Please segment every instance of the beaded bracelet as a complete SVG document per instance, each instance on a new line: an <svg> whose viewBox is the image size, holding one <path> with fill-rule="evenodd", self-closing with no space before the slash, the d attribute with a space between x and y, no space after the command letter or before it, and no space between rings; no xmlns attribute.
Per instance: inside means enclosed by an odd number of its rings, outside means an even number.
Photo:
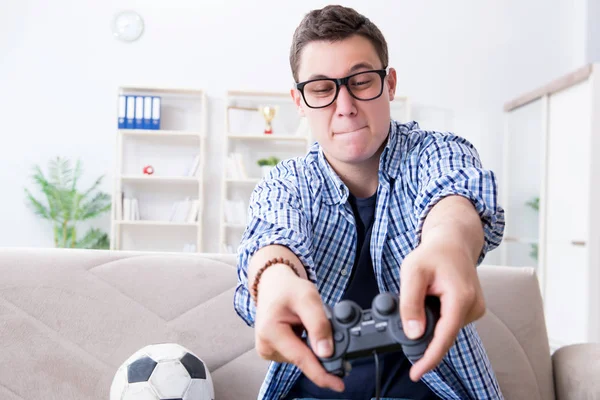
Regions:
<svg viewBox="0 0 600 400"><path fill-rule="evenodd" d="M294 264L287 259L283 259L282 257L277 257L267 261L264 266L261 267L257 272L255 276L254 281L252 285L251 294L256 304L257 304L258 292L258 284L261 276L266 269L271 266L277 264L284 264L289 266L294 271L297 276L301 276L300 275Z"/></svg>

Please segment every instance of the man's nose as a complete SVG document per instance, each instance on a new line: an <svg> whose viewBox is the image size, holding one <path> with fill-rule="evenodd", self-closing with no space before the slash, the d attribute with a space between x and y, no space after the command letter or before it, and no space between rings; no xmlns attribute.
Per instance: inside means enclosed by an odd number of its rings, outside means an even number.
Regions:
<svg viewBox="0 0 600 400"><path fill-rule="evenodd" d="M336 110L339 115L355 115L357 111L355 104L355 100L349 92L346 86L341 86L336 101Z"/></svg>

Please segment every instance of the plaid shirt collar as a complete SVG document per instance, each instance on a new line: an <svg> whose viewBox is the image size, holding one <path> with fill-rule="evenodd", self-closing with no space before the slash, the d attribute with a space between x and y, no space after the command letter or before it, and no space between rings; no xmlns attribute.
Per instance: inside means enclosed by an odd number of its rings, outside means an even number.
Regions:
<svg viewBox="0 0 600 400"><path fill-rule="evenodd" d="M401 143L401 139L400 135L405 131L410 131L414 129L419 129L418 123L413 121L406 124L402 124L392 121L390 126L387 143L380 157L379 172L379 178L388 182L390 177L396 179L400 174L400 168L402 155L400 149ZM318 166L324 178L324 182L323 187L315 185L316 190L324 190L322 201L328 205L338 205L343 204L347 201L349 194L348 188L331 166L325 157L322 147L315 143L313 150L317 152Z"/></svg>

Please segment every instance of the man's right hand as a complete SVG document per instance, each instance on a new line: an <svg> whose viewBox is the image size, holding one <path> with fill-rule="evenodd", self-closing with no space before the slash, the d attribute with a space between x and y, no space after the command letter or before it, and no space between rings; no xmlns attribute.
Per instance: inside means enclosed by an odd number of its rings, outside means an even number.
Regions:
<svg viewBox="0 0 600 400"><path fill-rule="evenodd" d="M258 302L255 321L255 339L257 352L264 359L294 364L314 383L319 387L332 389L340 392L344 390L344 385L342 379L332 374L327 373L311 350L295 332L293 328L303 326L306 330L310 341L317 355L321 357L330 357L333 352L332 332L330 323L326 316L321 299L316 287L310 281L298 277L288 265L278 264L270 267L262 274L258 287Z"/></svg>

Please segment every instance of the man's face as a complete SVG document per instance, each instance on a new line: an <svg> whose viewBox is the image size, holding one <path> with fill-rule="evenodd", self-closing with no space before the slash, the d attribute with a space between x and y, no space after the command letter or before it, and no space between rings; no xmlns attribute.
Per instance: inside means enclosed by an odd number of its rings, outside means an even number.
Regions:
<svg viewBox="0 0 600 400"><path fill-rule="evenodd" d="M307 117L313 136L320 144L327 158L334 168L344 165L358 165L379 156L378 152L387 137L390 123L390 102L394 97L396 81L395 71L391 67L388 76L384 79L383 92L380 97L369 101L362 101L352 97L345 86L341 86L337 98L334 103L324 108L314 109L307 106L299 90L293 88L291 92L301 114ZM298 76L300 83L315 78L342 78L357 72L379 69L383 67L375 49L369 40L361 36L356 35L342 41L334 42L317 41L310 43L303 48L301 55ZM362 82L355 82L355 87L359 88Z"/></svg>

